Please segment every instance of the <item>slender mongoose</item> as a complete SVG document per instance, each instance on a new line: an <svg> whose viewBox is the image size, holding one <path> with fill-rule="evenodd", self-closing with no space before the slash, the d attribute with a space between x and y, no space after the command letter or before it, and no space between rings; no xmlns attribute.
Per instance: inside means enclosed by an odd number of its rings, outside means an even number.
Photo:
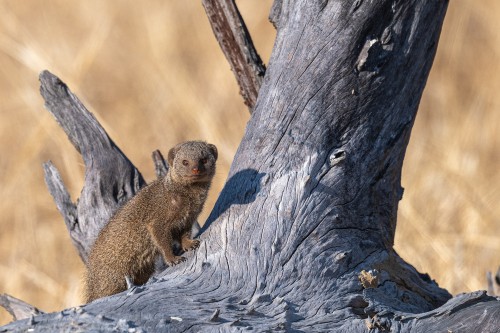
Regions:
<svg viewBox="0 0 500 333"><path fill-rule="evenodd" d="M183 257L174 255L174 242L178 242L183 251L196 249L200 244L198 240L191 239L191 228L203 208L212 179L215 173L215 166L218 155L217 149L214 145L199 141L189 141L177 145L168 152L169 169L164 178L155 181L141 190L113 215L106 226L101 230L91 250L87 263L85 302L127 290L127 279L136 285L145 284L155 270L155 258L160 254L168 265L175 265L187 260Z"/></svg>

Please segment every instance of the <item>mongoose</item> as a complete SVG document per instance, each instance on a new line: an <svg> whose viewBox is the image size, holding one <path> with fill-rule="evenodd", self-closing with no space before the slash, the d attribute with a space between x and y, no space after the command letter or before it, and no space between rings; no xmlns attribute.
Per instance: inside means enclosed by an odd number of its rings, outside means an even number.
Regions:
<svg viewBox="0 0 500 333"><path fill-rule="evenodd" d="M178 242L183 251L196 249L200 244L198 240L191 239L191 229L203 207L214 174L218 152L214 145L199 141L189 141L177 145L168 152L169 169L165 176L142 189L113 215L106 226L101 230L91 250L87 264L85 302L127 290L126 278L136 285L145 284L155 270L155 258L160 254L168 265L175 265L187 260L183 257L174 255L174 242Z"/></svg>

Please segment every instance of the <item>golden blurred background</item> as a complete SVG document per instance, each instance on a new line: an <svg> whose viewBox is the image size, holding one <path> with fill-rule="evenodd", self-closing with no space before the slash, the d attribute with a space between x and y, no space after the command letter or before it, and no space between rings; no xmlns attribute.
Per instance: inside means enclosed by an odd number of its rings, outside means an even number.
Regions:
<svg viewBox="0 0 500 333"><path fill-rule="evenodd" d="M150 152L158 148L164 152L176 143L188 139L203 139L216 144L220 152L217 177L204 217L210 209L224 182L233 156L243 134L249 114L240 97L234 77L214 38L200 1L124 1L2 0L0 7L0 291L22 299L46 311L53 311L80 304L80 286L84 267L71 243L63 222L45 186L41 164L50 158L60 170L73 199L77 198L82 186L84 169L80 157L50 114L45 110L39 92L38 74L45 68L61 77L99 119L110 135L148 180L156 178ZM396 237L396 248L403 257L454 294L486 288L486 270L496 270L500 262L500 175L499 170L500 92L500 1L484 0L479 3L468 0L455 0L450 3L438 52L420 108L405 162L402 182L405 188ZM271 53L275 32L267 18L272 1L238 0L239 5L259 52L266 63ZM8 313L0 308L0 325L11 321Z"/></svg>

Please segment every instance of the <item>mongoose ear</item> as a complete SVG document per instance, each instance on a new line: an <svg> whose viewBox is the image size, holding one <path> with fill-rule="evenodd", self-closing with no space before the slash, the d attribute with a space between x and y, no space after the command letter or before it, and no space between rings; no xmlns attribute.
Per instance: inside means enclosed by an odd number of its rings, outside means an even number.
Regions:
<svg viewBox="0 0 500 333"><path fill-rule="evenodd" d="M215 159L216 161L218 157L218 151L215 145L211 144L208 144L209 148L211 151Z"/></svg>
<svg viewBox="0 0 500 333"><path fill-rule="evenodd" d="M168 153L167 160L170 167L174 166L173 165L173 163L177 150L174 146L174 148L171 148Z"/></svg>

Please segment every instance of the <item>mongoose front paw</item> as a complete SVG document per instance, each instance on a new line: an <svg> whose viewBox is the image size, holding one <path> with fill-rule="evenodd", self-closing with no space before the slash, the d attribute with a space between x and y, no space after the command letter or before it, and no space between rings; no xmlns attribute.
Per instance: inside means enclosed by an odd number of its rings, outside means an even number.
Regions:
<svg viewBox="0 0 500 333"><path fill-rule="evenodd" d="M185 257L180 256L176 256L172 259L174 260L168 260L168 264L171 266L174 266L179 264L187 260Z"/></svg>
<svg viewBox="0 0 500 333"><path fill-rule="evenodd" d="M183 247L183 251L188 252L186 251L193 250L197 249L200 245L200 241L198 240L191 240L190 244L186 245L188 246Z"/></svg>

